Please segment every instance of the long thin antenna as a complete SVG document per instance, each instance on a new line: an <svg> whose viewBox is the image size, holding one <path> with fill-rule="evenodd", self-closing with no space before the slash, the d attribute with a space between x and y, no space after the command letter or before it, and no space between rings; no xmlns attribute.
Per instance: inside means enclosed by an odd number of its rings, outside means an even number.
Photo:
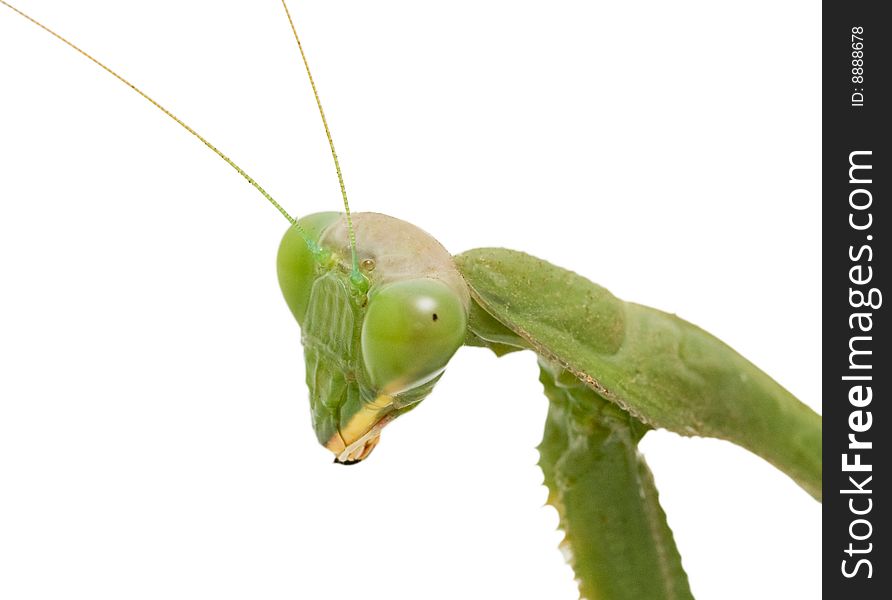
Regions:
<svg viewBox="0 0 892 600"><path fill-rule="evenodd" d="M286 0L281 0L301 56L318 108L332 154L342 195L348 227L348 231L352 260L352 275L354 279L361 278L357 258L355 234L344 181L332 137L315 83L303 48L287 5Z"/></svg>
<svg viewBox="0 0 892 600"><path fill-rule="evenodd" d="M62 36L4 0L0 0L0 4L4 5L58 39L103 69L136 92L198 139L234 169L255 188L293 225L294 225L312 248L314 244L301 227L289 213L247 173L206 139L164 107L134 85L110 68Z"/></svg>

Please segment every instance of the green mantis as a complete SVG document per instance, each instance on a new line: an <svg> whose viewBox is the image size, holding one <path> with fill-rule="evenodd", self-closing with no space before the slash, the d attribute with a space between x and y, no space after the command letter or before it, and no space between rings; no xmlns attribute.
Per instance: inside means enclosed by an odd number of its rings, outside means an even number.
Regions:
<svg viewBox="0 0 892 600"><path fill-rule="evenodd" d="M724 331L720 331L722 322L727 320L719 317L726 316L729 312L737 318L748 321L750 317L738 317L742 314L750 315L755 314L761 319L771 318L771 307L776 307L776 301L761 305L762 309L758 308L760 300L755 297L748 303L738 304L734 310L730 310L724 307L716 312L716 317L703 317L714 320L705 323L700 316L701 312L694 308L687 309L687 305L673 298L664 303L654 296L650 296L650 292L636 294L635 281L646 277L639 274L627 279L615 277L625 269L634 268L641 274L642 270L640 267L631 267L621 264L627 260L635 262L635 247L645 245L638 239L632 244L627 238L624 242L622 236L613 237L610 230L619 228L616 223L611 224L609 218L604 215L605 211L604 207L611 204L601 204L593 194L587 202L576 202L568 207L574 217L565 217L547 224L542 224L543 216L538 216L539 225L532 234L529 230L519 233L526 239L520 240L512 240L508 238L492 239L496 236L507 236L506 232L519 232L518 223L514 215L519 209L520 202L516 200L514 204L503 204L497 213L488 213L491 207L485 206L479 201L480 197L494 197L495 189L484 188L477 201L468 204L465 211L455 211L456 206L449 205L456 201L457 194L447 195L435 189L431 190L428 188L436 186L425 186L423 197L429 193L430 200L423 200L417 195L410 195L408 191L413 181L407 172L412 170L397 167L395 158L385 158L385 166L379 170L389 172L389 181L398 180L405 176L409 178L409 184L401 181L398 185L407 187L399 188L406 191L398 193L413 200L419 210L417 219L406 213L411 211L411 206L407 208L407 212L403 212L397 207L393 208L377 205L373 206L365 202L363 208L385 211L418 222L438 236L452 250L495 244L521 248L550 259L557 264L562 264L573 268L596 280L608 283L614 291L625 297L645 300L649 304L671 307L677 307L680 311L684 306L683 315L694 319L700 323L706 325L708 329L717 331L724 339L726 335ZM163 220L153 221L152 210L145 210L145 206L153 206L164 196L161 190L152 196L148 196L143 202L142 210L134 213L130 221L134 221L137 215L141 218L151 223L155 235L145 240L152 239L156 240L161 231L170 231L170 229L163 229L163 227L172 227L175 232L178 227L183 227L184 235L183 243L187 248L176 254L181 257L187 256L188 251L199 252L202 257L207 259L202 266L204 273L211 273L215 275L209 279L217 281L227 281L226 286L227 293L234 295L237 289L241 293L241 288L252 285L246 282L252 282L260 290L264 284L264 280L268 282L271 273L260 274L254 279L250 271L256 271L256 264L268 264L268 257L270 253L270 241L278 237L278 231L276 223L269 223L267 215L261 210L255 211L259 213L256 222L248 223L234 222L230 225L223 225L220 232L207 232L213 240L218 240L214 254L204 254L203 248L195 248L195 236L194 229L200 225L207 227L208 213L207 206L213 206L213 218L217 219L221 210L219 204L223 201L218 200L200 209L190 205L193 199L199 196L199 188L195 189L186 193L187 199L179 199L169 205L180 211L176 218L171 217L170 212L165 212ZM484 414L482 405L488 402L498 402L498 395L504 393L514 395L514 392L505 392L507 383L502 381L499 389L483 387L483 373L478 376L478 381L474 381L474 385L463 391L453 393L441 387L448 384L450 377L445 377L436 394L424 407L425 411L435 411L434 404L435 399L443 408L436 413L438 417L459 410L459 406L465 411L474 410L470 419L468 415L462 420L464 428L462 431L469 431L467 421L473 421L475 417L482 420ZM400 433L400 428L395 426L388 430L388 442L375 452L382 453L376 460L362 468L369 468L382 469L382 466L371 466L377 463L385 463L392 460L398 460L399 453L396 448L412 449L413 453L419 452L430 459L432 453L436 452L438 444L430 441L431 429L427 428L424 421L416 421L419 428L423 428L427 433L428 440L426 445L412 444L403 445L399 443L399 436L408 435L411 428L406 422L401 426L406 433ZM294 336L294 330L282 332L281 347L281 352L287 359L276 365L275 369L266 370L257 363L261 373L266 373L266 377L270 377L275 373L287 371L290 375L286 377L288 390L282 394L289 402L293 402L295 394L295 388L302 384L302 376L295 374L295 363L298 359L293 346ZM466 241L459 239L444 239L454 235L451 231L457 231L461 229L469 229L473 231L475 226L472 219L466 216L455 220L456 226L447 228L448 232L442 232L434 224L442 219L453 218L448 216L442 216L448 211L469 214L471 208L479 208L481 216L481 221L490 221L484 225L488 231L486 235L482 235L484 227L481 223L477 238ZM692 288L700 281L706 277L705 273L715 278L722 276L715 269L703 268L700 276L689 279L685 279L688 268L699 270L695 260L702 260L702 252L696 252L692 249L688 255L689 259L687 263L688 267L673 270L675 274L662 280L663 287ZM363 178L368 176L360 169L364 168L359 159L367 147L369 153L373 153L373 146L365 146L368 142L359 145L360 151L352 151L348 154L354 157L352 163L348 168L348 184L351 185L354 201L357 201L356 188L364 190ZM450 428L450 434L448 439L438 443L447 443L449 447L453 465L456 460L455 453L465 446L475 446L475 442L484 443L482 437L467 433L468 440L459 432L458 424ZM239 320L237 316L246 310L263 312L265 308L255 308L259 305L252 303L262 294L258 294L249 301L243 300L235 306L230 305L228 310L212 314L219 314L217 322L226 322L231 327L238 327L233 322ZM87 207L85 201L77 202L77 208L79 212L96 210L95 213L88 213L94 221L101 217L106 218L105 222L111 224L112 220L107 216L110 209L119 210L125 210L126 201L122 199L119 191L113 200L102 206L103 213L98 209ZM153 251L144 255L143 262L139 263L143 268L158 269L157 276L168 281L171 276L172 265L168 264L162 269L152 266L170 250L155 247ZM326 165L317 169L307 168L307 179L313 178L315 169L325 174L324 182L325 186L320 194L332 200L317 208L323 209L334 208L333 204L337 203L337 196L328 192L336 192L331 183L329 174L330 168ZM509 469L507 465L513 459L524 460L504 450L507 448L527 448L536 442L535 438L531 438L528 442L518 442L513 444L505 438L500 446L504 454L499 454L498 469ZM340 94L329 85L327 80L322 89L327 102L327 108L338 115L338 108L343 106L349 94ZM165 307L170 300L158 292L140 288L140 294L151 294L152 302L148 303L143 309L136 312L147 315L151 313L151 309L158 310ZM337 140L343 153L345 146L349 148L353 142L355 134L350 133L350 121L345 122L338 119L336 127ZM721 285L713 284L699 287L699 296L715 295L716 297L721 298L720 302L711 302L726 305L733 300L726 295L720 293L719 289L730 285L730 279ZM530 388L530 402L516 400L510 404L516 407L516 411L520 412L521 406L537 404L541 406L540 393L533 379L528 379L522 387ZM337 73L337 69L324 70L320 69L319 62L325 55L327 50L324 46L320 47L315 40L310 41L304 40L313 50L312 58L316 64L316 69L325 73ZM510 368L493 362L488 356L485 360L489 365L487 369L487 375L505 380L513 378L508 371L502 370ZM591 226L577 227L572 223L566 223L569 221L606 222L605 228L599 231L598 239L590 238ZM497 428L500 439L509 435L514 423L506 424L502 421L490 419L488 429ZM789 323L796 318L796 314L789 314L772 326L767 324L763 330L772 332L781 330L785 327L789 327ZM208 392L203 386L207 385L212 373L218 374L220 370L234 370L231 368L221 367L219 362L214 368L208 367L209 371L205 378L198 377L202 380L202 395ZM303 424L302 429L299 424L291 428L290 435L295 436L297 431L307 431L307 425L304 417L300 411L295 410L295 421ZM267 238L257 237L266 241L253 244L242 236L253 235L253 231L249 234L245 232L256 226ZM467 167L466 163L453 152L452 157L452 162L446 162L445 158L437 162L437 168L441 173L445 164L447 167L457 161L460 167ZM704 228L697 225L688 235L692 236L698 233L714 244L718 243L720 236L710 236L710 232L698 231ZM245 216L241 204L244 200L240 199L231 201L234 208L232 212L237 213L239 221L253 218ZM484 500L480 500L476 505L478 510L486 513L487 517L484 521L492 522L496 517L492 510L488 511L485 507L488 506ZM191 322L178 327L177 336L187 336L190 329L198 326L193 318ZM306 130L301 132L301 137L313 137L318 142L318 126L313 124L313 127L307 126ZM247 340L243 344L252 348L251 356L261 354L265 356L269 353L257 349L259 338L252 342ZM575 258L558 256L558 249L562 244L574 249ZM664 220L667 214L662 212L659 206L663 203L650 203L647 207L655 211L656 216L649 218L658 220L661 216ZM667 268L659 266L645 271L651 277L663 277ZM189 302L188 296L193 292L183 291L167 293L177 296L179 306L185 302ZM142 83L143 80L136 76L137 71L130 67L132 63L123 58L116 63L127 66L127 72ZM238 143L227 142L225 147L235 154L237 148L239 155L249 155L247 150L241 150ZM197 313L200 305L202 311L208 310L207 305L215 303L207 300L185 310L193 314ZM458 377L459 369L471 366L466 364L460 364L452 366L449 374L453 379ZM294 185L294 196L297 198L312 197L312 192L308 196L305 191L298 192L299 187L288 180L288 185ZM102 252L103 248L97 248L96 254L93 258L109 261L114 261L113 257L109 257ZM211 168L205 179L209 180L225 178L219 176L221 171ZM661 247L669 245L673 239L678 239L678 234L664 238L663 243L654 242L655 247ZM486 451L489 446L485 445L477 445L477 452L488 458L495 454ZM155 94L176 99L175 106L179 106L179 94L172 88L171 93ZM271 298L268 310L271 312L279 310L277 298ZM561 187L554 195L547 198L548 202L557 202L554 198L568 195L560 192L565 188ZM525 365L521 371L528 377L536 368L532 365ZM218 338L212 338L221 345L230 346L229 339L222 336ZM91 72L85 67L81 76L76 79L79 85ZM206 333L211 336L220 335L218 328L207 327ZM233 270L235 265L251 265L246 269L236 274ZM236 248L231 253L221 247L234 245L232 239L238 240ZM579 167L586 166L599 161L590 159L588 160L580 160ZM673 528L678 536L684 527L672 521ZM536 457L532 455L525 461L531 470ZM393 444L390 456L384 455L384 448L389 444ZM416 419L425 419L423 411L419 411L411 418ZM260 380L264 378L258 376L251 379L253 385L261 385ZM429 216L425 218L425 214L430 215L432 206L438 209L433 219ZM124 270L125 265L113 263L115 269L119 272ZM455 520L459 521L467 518L473 512L469 510L468 515L456 516ZM790 337L778 336L787 343L797 336L791 335ZM168 146L166 140L162 146L159 138L158 147L167 151ZM273 126L255 128L266 131L274 131ZM493 559L490 552L489 562L499 564L503 561ZM752 279L754 272L744 271L745 277ZM228 363L233 364L243 363L250 358L242 356L237 363ZM305 89L295 93L294 97L306 95ZM802 306L808 303L804 300L798 303L790 302L795 306ZM403 156L403 154L387 153L382 153L383 156ZM124 284L136 287L139 282L135 280ZM506 192L506 198L517 197L516 193ZM133 255L140 256L140 248L133 248ZM266 182L268 178L260 176L254 168L250 170ZM375 134L369 137L379 141L383 136ZM742 237L737 239L737 245L742 245L746 240ZM143 107L135 106L133 112L135 114L141 111ZM577 241L585 246L585 251L580 252ZM78 35L78 39L87 40L92 36ZM168 198L172 194L168 186L164 188ZM750 347L747 347L744 353L748 356L752 356ZM261 394L252 389L251 397L257 397ZM110 145L121 147L123 139ZM268 329L281 326L280 320L272 320L279 324L275 326L271 325ZM318 151L318 143L309 143L309 145ZM157 122L153 120L150 128L158 128ZM216 190L207 193L208 196L216 197ZM194 224L187 226L183 224L190 223L189 217L194 218ZM258 249L255 255L253 246L262 247L264 243L268 245ZM293 48L288 48L289 56L293 59ZM499 222L494 222L494 214L499 214ZM766 342L774 347L776 342L772 339ZM200 129L213 131L214 128L205 126ZM276 355L276 348L270 348L270 354ZM244 394L238 397L238 402L244 402ZM406 519L408 509L404 508L402 515ZM292 62L288 63L290 69L298 66ZM684 200L672 198L676 205ZM440 506L453 506L459 502L453 502ZM115 341L118 344L123 344L127 341L123 339ZM433 136L439 139L448 139L448 136ZM288 171L287 179L291 180L294 176ZM83 240L84 236L80 236L83 243L90 244L89 240ZM261 99L266 98L267 94L257 94ZM133 378L140 376L135 372L130 372ZM568 597L572 596L572 589L568 587ZM192 271L197 271L198 265L194 263ZM603 183L603 177L598 177L598 184ZM751 234L748 238L752 243L755 236ZM514 206L514 210L506 210L506 206ZM459 178L459 174L450 174L450 177ZM148 177L144 176L138 179L140 183ZM166 390L157 389L158 396ZM282 71L276 71L276 77L281 76ZM393 136L393 124L388 129ZM195 156L201 156L199 150L195 150ZM597 248L598 252L588 251L593 247ZM261 160L252 158L250 159L259 164ZM66 22L64 18L59 17L58 22ZM638 234L647 237L652 230L648 229L648 234ZM469 468L472 463L462 463L459 458L459 464L467 464ZM790 352L786 352L781 355L785 357L789 356ZM217 264L216 259L226 265L225 269L222 264ZM159 81L165 80L164 76L159 75ZM256 326L260 326L261 321L252 323ZM761 364L765 361L756 359L757 364ZM273 164L281 158L272 158ZM453 402L448 408L444 405L448 402ZM594 261L590 267L582 266L589 263ZM109 47L117 52L117 48L113 45ZM325 153L321 152L321 159L325 159ZM173 168L169 165L165 164L164 169ZM475 169L468 167L469 171L473 174ZM589 173L577 169L576 173ZM759 248L754 248L752 252L760 252ZM800 393L804 397L809 397L808 393ZM544 415L540 415L536 417L541 421ZM293 161L288 160L289 170ZM123 182L116 187L123 189ZM412 147L418 147L413 139ZM693 217L698 213L692 212L689 216ZM186 281L186 275L182 275L182 281ZM314 454L314 460L318 460L318 454ZM301 478L304 482L310 474ZM479 361L484 362L481 352ZM731 235L731 232L724 232L725 236ZM467 545L473 545L472 541L468 540ZM185 231L192 230L187 237ZM577 191L580 186L574 182ZM642 225L636 228L640 233ZM790 260L797 264L802 261ZM222 99L218 99L216 103L222 103ZM444 109L442 113L448 113L448 109ZM360 183L350 183L358 179ZM146 379L143 371L141 379ZM510 499L504 499L503 503L507 503ZM445 508L441 510L445 513L449 509ZM226 182L227 186L231 184L231 180ZM610 250L616 248L622 249L618 251ZM772 374L777 371L768 369ZM785 363L789 361L788 357L784 359ZM352 477L362 477L362 475L349 476ZM323 478L316 481L328 481ZM663 480L659 481L663 489ZM623 217L616 220L623 222ZM281 317L281 312L274 313ZM306 452L311 452L308 445ZM473 483L468 488L474 489ZM287 42L287 36L285 36L283 31L283 36ZM261 303L259 307L268 306ZM76 63L73 57L72 66ZM342 113L346 109L339 108ZM194 123L194 119L190 118L190 122ZM773 288L770 284L765 288ZM683 552L687 561L687 553ZM462 402L461 406L454 403ZM305 32L308 34L312 36L312 32ZM114 87L109 83L109 89ZM96 129L92 126L90 132ZM213 136L216 141L219 136ZM644 220L649 220L646 214ZM766 239L772 239L769 234ZM536 426L541 428L541 422ZM346 530L340 530L342 535ZM551 546L556 545L556 539ZM124 96L122 91L121 103ZM507 185L502 181L501 186ZM499 405L504 409L505 404ZM356 46L363 47L363 43ZM72 150L66 154L73 154ZM459 172L464 169L458 167ZM203 189L200 194L205 195ZM770 225L763 225L763 227L770 227ZM200 228L199 233L205 231ZM225 231L227 235L220 235ZM715 324L720 325L717 330ZM736 340L733 345L738 346ZM519 373L518 377L525 376ZM257 460L255 464L263 461ZM281 19L281 14L276 16ZM59 57L63 54L60 50ZM786 290L787 294L793 293ZM480 490L480 485L475 489ZM97 102L94 98L91 102ZM385 117L384 122L389 121ZM186 286L186 290L192 289ZM268 362L270 358L264 358ZM303 409L303 405L297 408ZM77 216L72 213L71 217ZM555 560L556 564L561 561ZM314 205L313 210L318 207ZM764 246L766 241L762 240ZM750 325L751 329L756 327ZM552 551L550 546L548 552ZM133 137L127 134L128 138ZM705 209L706 205L700 208ZM746 507L745 503L741 508ZM395 522L396 518L390 521ZM46 43L41 40L41 44ZM308 105L311 110L312 105ZM346 136L348 141L344 141ZM376 140L376 144L381 142ZM206 186L202 182L202 187ZM65 206L60 209L65 210ZM72 280L73 284L77 280ZM748 286L743 286L745 290ZM428 460L428 465L432 462ZM367 482L367 486L372 484ZM380 487L380 483L375 486ZM494 569L499 567L494 565ZM598 246L602 243L603 247ZM138 189L135 193L139 193ZM483 489L491 489L487 487Z"/></svg>

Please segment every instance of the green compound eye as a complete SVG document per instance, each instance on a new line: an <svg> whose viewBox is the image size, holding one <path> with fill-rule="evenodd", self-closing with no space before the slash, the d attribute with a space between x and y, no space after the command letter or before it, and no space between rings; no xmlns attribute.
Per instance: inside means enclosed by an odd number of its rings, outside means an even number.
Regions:
<svg viewBox="0 0 892 600"><path fill-rule="evenodd" d="M284 235L279 247L277 259L277 272L281 289L288 305L299 324L303 325L311 292L316 275L316 264L317 260L300 231L294 224ZM338 212L324 212L309 215L299 220L300 225L313 242L318 242L321 234L340 217Z"/></svg>
<svg viewBox="0 0 892 600"><path fill-rule="evenodd" d="M459 296L445 284L437 280L423 278L395 282L384 286L371 296L363 324L361 342L365 366L375 388L381 393L392 395L408 390L428 381L441 372L466 336L467 312Z"/></svg>

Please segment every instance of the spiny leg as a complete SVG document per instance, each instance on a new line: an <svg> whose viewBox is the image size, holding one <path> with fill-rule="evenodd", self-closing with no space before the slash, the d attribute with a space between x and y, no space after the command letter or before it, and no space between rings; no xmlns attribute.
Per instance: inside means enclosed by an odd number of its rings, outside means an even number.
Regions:
<svg viewBox="0 0 892 600"><path fill-rule="evenodd" d="M582 597L591 600L676 600L693 598L673 537L660 504L651 473L637 447L648 428L615 405L603 399L569 373L540 359L540 378L550 403L543 440L539 447L540 463L549 492L548 502L558 510L565 538L561 545L576 575Z"/></svg>

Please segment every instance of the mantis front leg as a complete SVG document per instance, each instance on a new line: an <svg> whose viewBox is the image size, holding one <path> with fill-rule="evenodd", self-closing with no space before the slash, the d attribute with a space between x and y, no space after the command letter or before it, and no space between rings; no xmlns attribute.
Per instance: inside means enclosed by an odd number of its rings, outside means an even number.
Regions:
<svg viewBox="0 0 892 600"><path fill-rule="evenodd" d="M582 598L672 600L693 598L673 537L660 504L651 473L638 448L638 443L649 428L618 407L603 399L566 370L540 357L540 378L549 401L549 410L542 442L539 447L541 466L549 492L548 502L557 509L565 536L562 546L576 574Z"/></svg>
<svg viewBox="0 0 892 600"><path fill-rule="evenodd" d="M821 418L778 384L714 336L673 315L620 300L605 289L572 272L523 253L502 249L476 249L455 257L473 297L466 344L491 348L497 355L527 348L539 355L541 378L551 404L540 453L551 505L556 506L584 599L691 598L691 593L650 472L637 450L640 439L650 428L664 428L682 434L723 438L749 449L781 469L817 500L821 495Z"/></svg>
<svg viewBox="0 0 892 600"><path fill-rule="evenodd" d="M671 532L660 504L652 475L638 448L638 443L651 428L599 394L556 362L539 355L540 379L550 404L542 441L538 448L540 455L539 463L549 492L548 501L559 513L561 529L566 533L561 547L575 572L582 598L612 600L637 599L684 599L693 597ZM473 305L470 315L468 345L488 347L498 355L531 348L528 342L504 326L478 305Z"/></svg>

